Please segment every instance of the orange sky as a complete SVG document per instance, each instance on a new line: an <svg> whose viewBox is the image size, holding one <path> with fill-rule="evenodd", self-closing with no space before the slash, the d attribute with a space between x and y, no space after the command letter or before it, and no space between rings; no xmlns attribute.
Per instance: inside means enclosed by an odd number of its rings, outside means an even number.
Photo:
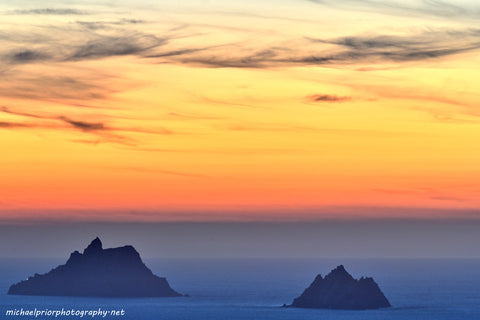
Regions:
<svg viewBox="0 0 480 320"><path fill-rule="evenodd" d="M19 212L52 210L52 218L76 210L97 210L99 218L110 210L132 210L158 212L153 220L167 219L165 212L212 212L221 216L223 211L267 212L275 221L275 209L294 216L298 210L308 210L312 216L321 217L331 207L358 207L472 209L480 208L480 147L478 76L480 27L471 9L479 5L469 1L446 3L384 1L382 6L359 0L338 2L292 1L247 3L188 1L183 2L123 1L113 8L101 2L95 6L81 1L74 6L57 2L41 7L0 2L0 10L4 15L0 24L1 61L0 74L0 219L18 218Z"/></svg>

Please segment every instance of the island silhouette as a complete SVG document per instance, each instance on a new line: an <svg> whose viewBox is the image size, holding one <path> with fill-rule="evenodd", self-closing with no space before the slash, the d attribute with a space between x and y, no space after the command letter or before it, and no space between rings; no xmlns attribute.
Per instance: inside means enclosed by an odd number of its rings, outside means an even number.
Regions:
<svg viewBox="0 0 480 320"><path fill-rule="evenodd" d="M113 297L177 297L182 295L172 289L165 278L156 276L142 261L139 254L134 247L129 245L116 248L103 249L101 241L97 236L82 253L74 251L66 263L55 268L45 274L36 274L25 280L11 286L7 293L11 295L60 296Z"/></svg>
<svg viewBox="0 0 480 320"><path fill-rule="evenodd" d="M333 270L324 278L319 274L308 288L287 307L310 308L351 310L358 310L375 309L391 307L391 304L382 292L376 282L371 277L355 279L346 271L342 264Z"/></svg>

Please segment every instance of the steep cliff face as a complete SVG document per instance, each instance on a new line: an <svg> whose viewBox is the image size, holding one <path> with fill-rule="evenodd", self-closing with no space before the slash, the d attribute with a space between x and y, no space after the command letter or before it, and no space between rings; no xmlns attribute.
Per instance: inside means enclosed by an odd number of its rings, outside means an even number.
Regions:
<svg viewBox="0 0 480 320"><path fill-rule="evenodd" d="M293 300L292 307L307 308L339 309L352 310L374 309L390 307L391 305L376 283L372 278L363 278L356 280L348 273L342 265L331 271L324 279L321 275L318 275L310 286L304 291L300 297Z"/></svg>
<svg viewBox="0 0 480 320"><path fill-rule="evenodd" d="M143 263L138 252L131 245L117 248L103 249L100 239L96 237L82 253L76 251L71 254L66 264L59 266L47 273L42 275L36 274L26 280L11 286L7 294L24 295L70 296L134 297L172 297L181 295L172 289L165 278L157 277Z"/></svg>

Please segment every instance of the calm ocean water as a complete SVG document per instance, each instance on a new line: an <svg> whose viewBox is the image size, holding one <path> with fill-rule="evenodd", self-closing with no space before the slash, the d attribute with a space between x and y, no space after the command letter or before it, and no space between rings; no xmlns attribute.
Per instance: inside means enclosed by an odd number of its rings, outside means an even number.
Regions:
<svg viewBox="0 0 480 320"><path fill-rule="evenodd" d="M374 259L366 260L330 259L217 259L194 260L190 259L144 260L148 267L157 275L166 276L172 288L182 293L188 293L191 298L156 298L134 299L40 297L6 296L9 285L36 273L44 273L64 261L60 260L0 259L0 319L35 319L35 317L25 317L5 316L8 309L84 309L125 310L125 316L108 316L104 319L224 320L258 320L360 319L396 319L400 320L430 319L439 320L466 319L471 320L480 319L480 260L416 260ZM340 311L281 308L284 303L288 304L310 284L318 273L324 275L339 264L343 264L354 277L373 276L394 308L370 311ZM79 317L59 317L57 319L82 319ZM36 319L56 319L49 316ZM86 315L83 319L92 319Z"/></svg>

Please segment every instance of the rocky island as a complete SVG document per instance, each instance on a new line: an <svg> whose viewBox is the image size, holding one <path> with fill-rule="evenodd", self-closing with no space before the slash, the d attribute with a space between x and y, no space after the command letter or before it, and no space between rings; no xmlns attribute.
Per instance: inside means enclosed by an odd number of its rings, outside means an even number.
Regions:
<svg viewBox="0 0 480 320"><path fill-rule="evenodd" d="M343 265L340 265L323 278L319 274L315 279L311 285L303 292L301 296L295 299L289 307L329 309L358 310L375 309L390 307L391 305L373 278L366 278L354 279L345 269Z"/></svg>
<svg viewBox="0 0 480 320"><path fill-rule="evenodd" d="M77 250L71 254L66 264L58 266L45 274L36 274L23 281L13 285L9 289L8 294L15 295L67 296L112 297L176 297L181 295L172 289L165 278L156 276L142 261L138 252L131 246L125 246L116 248L104 249L100 240L97 236L81 254Z"/></svg>

